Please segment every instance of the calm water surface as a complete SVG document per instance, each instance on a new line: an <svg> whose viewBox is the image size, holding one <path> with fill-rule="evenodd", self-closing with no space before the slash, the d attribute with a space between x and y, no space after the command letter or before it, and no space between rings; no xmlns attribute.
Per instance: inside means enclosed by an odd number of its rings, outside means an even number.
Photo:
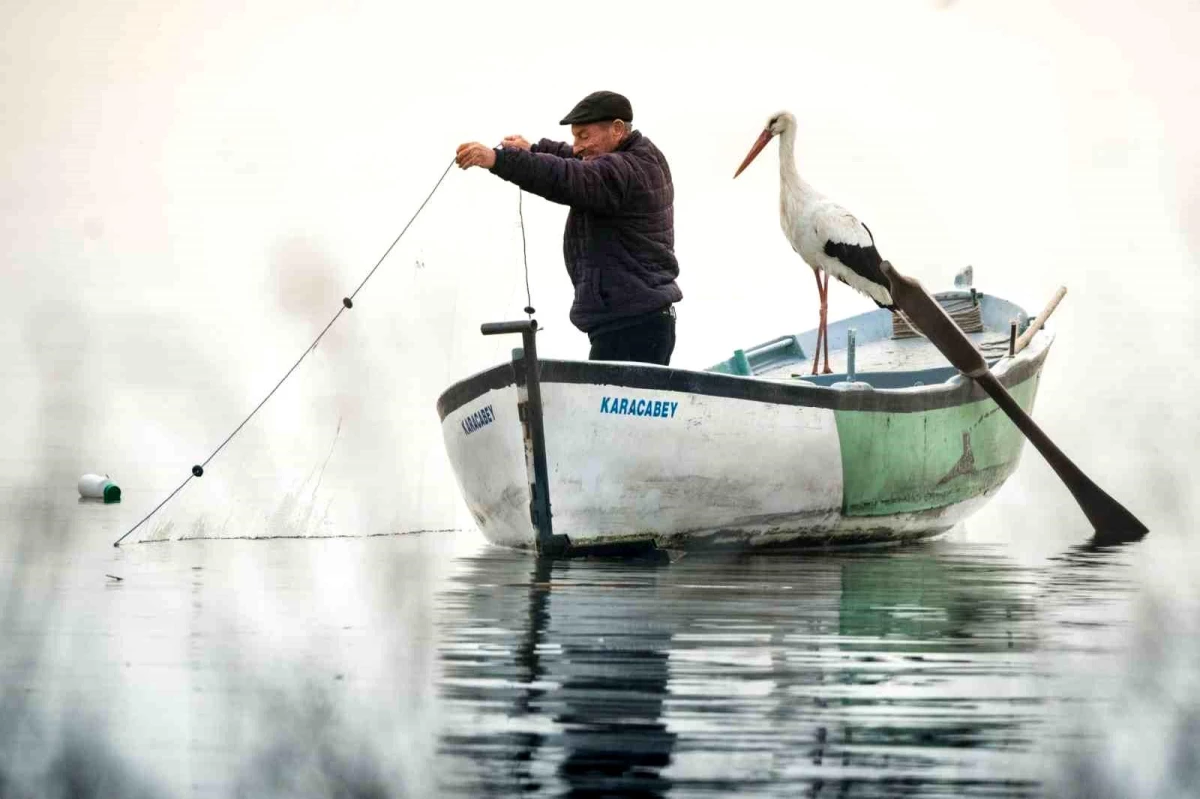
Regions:
<svg viewBox="0 0 1200 799"><path fill-rule="evenodd" d="M28 343L0 365L5 384L25 386L0 434L0 797L126 797L729 796L975 796L1166 797L1200 795L1200 550L1185 521L1163 524L1172 494L1190 490L1186 473L1158 481L1165 495L1121 498L1156 515L1151 536L1137 545L1092 551L1063 526L1077 520L1075 508L1044 505L959 528L936 542L899 549L828 553L685 557L670 563L579 561L550 564L486 545L476 531L329 539L330 532L403 528L413 518L450 518L430 401L397 408L388 391L321 393L323 361L298 376L210 468L121 549L110 544L186 475L196 443L222 437L245 406L224 388L225 370L197 373L193 362L124 357L107 364L65 322L30 328ZM79 501L74 481L93 467L124 475L125 500L114 507ZM145 337L137 324L117 320L108 339ZM1022 489L1009 484L992 503L1011 510ZM1007 529L995 519L1030 519L1028 528ZM1049 474L1029 453L1022 472ZM153 341L182 348L165 327ZM422 420L410 429L396 413Z"/></svg>
<svg viewBox="0 0 1200 799"><path fill-rule="evenodd" d="M493 3L478 27L458 3L140 3L6 3L0 232L0 799L586 796L1027 797L1170 799L1200 795L1200 434L1196 409L1200 227L1199 3L959 3L932 1L874 5L775 3L687 17L688 36L661 36L680 22L670 5L640 2L637 27L580 3L509 10ZM1060 284L1071 290L1050 324L1058 331L1033 414L1069 456L1152 527L1143 543L1099 552L1082 547L1081 514L1034 450L985 509L940 541L891 551L680 559L671 564L575 562L548 565L486 546L476 531L366 537L370 533L457 526L464 515L438 429L435 398L454 380L507 359L516 339L482 338L478 326L538 306L543 356L580 357L588 341L570 325L560 239L565 211L477 172L451 174L386 262L376 260L421 201L458 142L515 132L549 136L589 69L545 71L541 62L571 59L591 37L639 56L604 61L605 76L623 84L675 171L683 294L675 365L702 369L744 346L817 323L812 280L779 235L773 146L736 184L729 177L767 114L790 105L801 120L800 169L873 226L894 262L935 291L973 262L977 287L1038 310ZM125 547L110 544L186 477L267 393L353 291L356 303L212 464ZM126 491L119 506L79 503L75 480L88 471L111 471ZM500 98L479 81L479 64L504 64L504 78L529 88ZM837 321L867 302L836 286L829 311ZM697 99L719 95L723 119L696 121ZM514 57L513 38L532 40L538 58ZM540 25L572 36L529 36Z"/></svg>
<svg viewBox="0 0 1200 799"><path fill-rule="evenodd" d="M1011 543L974 541L958 530L939 541L897 550L682 558L672 563L579 561L550 564L483 544L474 533L315 540L217 540L135 544L113 550L104 506L81 503L66 491L26 492L5 501L0 616L0 796L583 796L1043 796L1195 795L1199 777L1195 591L1146 576L1166 573L1178 553L1154 540L1105 551L1070 545L1048 555L1018 559Z"/></svg>

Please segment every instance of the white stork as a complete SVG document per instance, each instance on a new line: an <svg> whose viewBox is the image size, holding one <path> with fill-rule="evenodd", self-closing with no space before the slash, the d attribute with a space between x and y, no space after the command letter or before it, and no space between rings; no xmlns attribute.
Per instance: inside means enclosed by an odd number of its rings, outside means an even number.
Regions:
<svg viewBox="0 0 1200 799"><path fill-rule="evenodd" d="M822 342L825 348L825 374L832 373L828 363L827 318L827 296L829 274L869 297L881 307L894 310L889 283L880 267L881 259L869 229L850 213L816 191L798 175L795 163L794 150L797 120L790 112L782 111L769 118L764 129L733 177L738 176L775 136L780 136L780 194L781 226L792 247L814 271L820 300L818 335L812 373L816 375ZM824 285L821 279L821 271L825 272Z"/></svg>

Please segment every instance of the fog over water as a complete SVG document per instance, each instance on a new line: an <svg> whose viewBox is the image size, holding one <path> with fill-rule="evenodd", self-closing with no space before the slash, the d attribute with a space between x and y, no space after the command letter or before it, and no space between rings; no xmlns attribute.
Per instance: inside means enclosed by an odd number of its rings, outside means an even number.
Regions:
<svg viewBox="0 0 1200 799"><path fill-rule="evenodd" d="M515 9L465 4L35 4L11 8L2 41L0 376L7 400L0 436L0 796L403 796L621 790L649 795L898 795L1183 796L1200 784L1196 568L1200 430L1193 407L1200 220L1197 12L1186 0L1145 5L959 2L783 3L693 11L674 3ZM816 326L814 280L779 232L776 144L735 181L730 178L772 112L794 112L800 173L868 223L884 256L935 290L971 263L977 287L1036 310L1066 284L1033 415L1065 452L1152 528L1141 544L1098 553L1079 548L1091 531L1070 496L1031 446L1000 494L942 541L893 553L692 559L666 566L581 562L547 567L486 545L463 504L444 455L434 401L447 384L508 358L512 340L479 336L480 322L519 318L526 302L516 188L478 170L452 170L426 209L315 351L210 466L119 550L109 545L174 489L264 397L365 276L428 193L462 141L569 135L555 123L581 96L602 87L630 96L637 126L665 152L674 175L681 289L675 366L702 369L749 345ZM565 208L525 195L529 274L544 358L586 358L587 339L566 320L571 294L560 251ZM74 483L90 471L113 474L125 492L119 506L80 503ZM874 307L838 283L829 294L833 320Z"/></svg>

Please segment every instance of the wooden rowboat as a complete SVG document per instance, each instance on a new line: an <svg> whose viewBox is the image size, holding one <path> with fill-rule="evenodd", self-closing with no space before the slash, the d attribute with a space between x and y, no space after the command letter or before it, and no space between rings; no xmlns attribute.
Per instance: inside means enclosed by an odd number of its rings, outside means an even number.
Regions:
<svg viewBox="0 0 1200 799"><path fill-rule="evenodd" d="M810 376L815 330L767 341L701 370L628 363L536 359L535 332L524 322L485 326L485 333L523 332L525 345L512 359L449 386L437 401L446 450L464 499L484 536L496 544L562 552L606 546L646 545L660 548L745 547L894 543L939 535L976 511L1016 469L1025 441L1021 433L977 385L957 372L934 347L883 308L829 324L831 362L838 374ZM1009 355L1013 320L1019 333L1030 321L1025 311L1013 303L969 288L934 295L984 354L992 371L1025 411L1031 413L1040 374L1054 336L1049 328L1040 329L1019 352Z"/></svg>

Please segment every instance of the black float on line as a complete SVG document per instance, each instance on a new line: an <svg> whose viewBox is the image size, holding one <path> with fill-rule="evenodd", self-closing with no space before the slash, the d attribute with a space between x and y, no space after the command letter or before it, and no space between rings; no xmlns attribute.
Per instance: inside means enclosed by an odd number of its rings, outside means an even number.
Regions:
<svg viewBox="0 0 1200 799"><path fill-rule="evenodd" d="M214 458L250 420L290 376L305 358L315 347L344 311L352 308L354 299L418 216L435 193L454 164L452 160L420 206L383 254L353 292L342 300L342 306L309 346L287 372L264 398L234 430L203 462L192 467L191 475L144 517L113 543L114 548L119 546L122 541L154 515L190 481L203 475L204 469ZM524 231L522 218L522 239L524 243ZM526 313L532 313L533 308L526 308Z"/></svg>

